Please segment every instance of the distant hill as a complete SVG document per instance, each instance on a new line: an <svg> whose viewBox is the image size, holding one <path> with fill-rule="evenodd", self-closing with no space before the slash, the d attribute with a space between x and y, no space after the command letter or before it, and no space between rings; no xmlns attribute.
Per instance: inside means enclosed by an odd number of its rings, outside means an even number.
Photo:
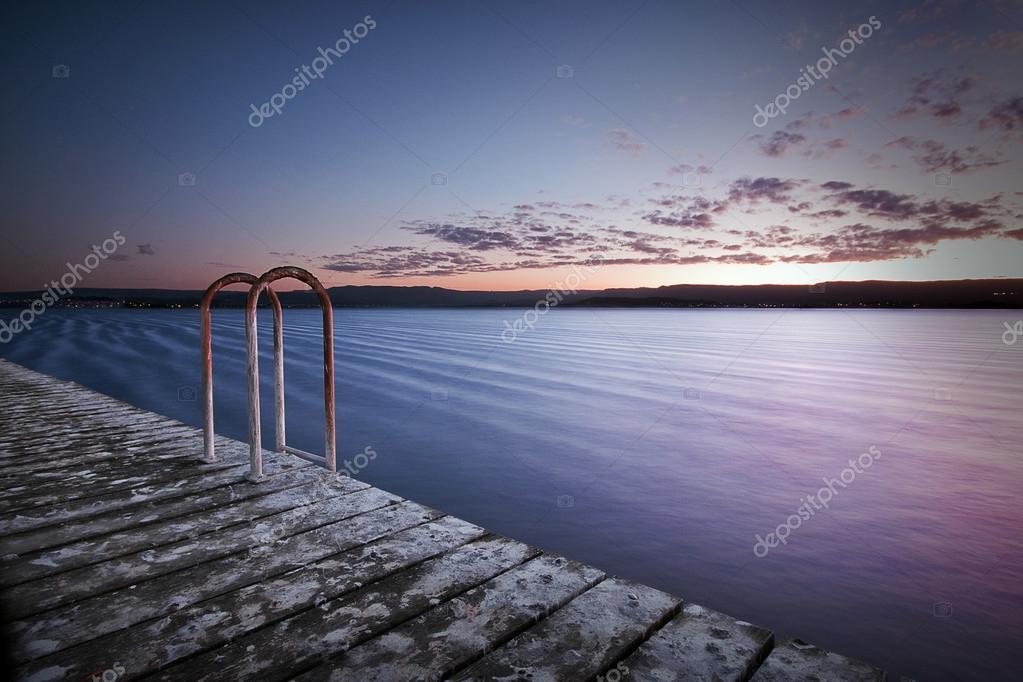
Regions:
<svg viewBox="0 0 1023 682"><path fill-rule="evenodd" d="M1023 279L984 279L922 282L883 281L829 282L813 285L703 285L685 284L648 288L622 288L580 291L563 297L562 306L572 307L824 307L1023 308ZM530 307L547 295L547 290L497 291L462 291L437 287L413 286L344 286L328 289L334 307L404 307L419 308ZM197 307L202 291L147 289L78 289L73 296L62 298L59 305L66 307ZM319 305L316 297L310 290L279 293L283 305L291 307L309 307ZM0 307L25 307L41 294L41 291L0 293ZM240 307L245 304L245 291L224 291L217 295L216 307Z"/></svg>

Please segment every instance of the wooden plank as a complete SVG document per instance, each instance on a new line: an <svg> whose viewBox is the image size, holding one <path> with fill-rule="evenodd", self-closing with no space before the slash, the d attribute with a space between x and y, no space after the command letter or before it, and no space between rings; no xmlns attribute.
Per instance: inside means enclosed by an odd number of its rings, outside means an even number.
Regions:
<svg viewBox="0 0 1023 682"><path fill-rule="evenodd" d="M259 544L262 537L269 537L271 542L336 521L400 502L399 497L371 488L310 503L310 496L303 494L304 489L282 491L278 494L293 496L292 508L223 531L212 536L202 536L107 560L102 563L68 571L0 591L0 598L9 617L20 618L97 594L133 584L199 563L238 552ZM258 506L258 500L239 503L248 506Z"/></svg>
<svg viewBox="0 0 1023 682"><path fill-rule="evenodd" d="M537 555L538 549L504 538L491 538L466 545L385 580L368 586L349 596L321 604L319 609L308 611L165 670L157 679L202 682L224 679L257 679L264 682L292 677L298 670L315 665L323 656L336 653L387 630L408 619Z"/></svg>
<svg viewBox="0 0 1023 682"><path fill-rule="evenodd" d="M87 474L79 476L72 480L43 484L35 487L25 486L23 490L16 491L15 496L0 500L0 511L6 515L34 508L68 501L91 498L140 486L174 482L195 471L207 474L227 469L235 465L225 462L211 464L191 460L178 463L165 462L163 466L137 466L129 469L113 470L94 475Z"/></svg>
<svg viewBox="0 0 1023 682"><path fill-rule="evenodd" d="M0 535L4 535L36 529L76 519L86 518L163 499L176 498L246 481L248 465L237 464L227 468L205 473L201 467L175 481L156 481L124 490L119 490L94 497L65 501L57 500L48 506L39 506L0 515ZM267 460L266 472L286 471L309 466L307 462L291 457L276 457Z"/></svg>
<svg viewBox="0 0 1023 682"><path fill-rule="evenodd" d="M0 472L5 477L40 471L52 471L60 469L72 469L81 462L105 456L141 454L159 446L184 445L197 438L194 432L186 428L161 425L155 427L151 435L141 431L133 434L121 433L115 438L108 437L83 440L64 438L59 442L41 447L8 447L0 458Z"/></svg>
<svg viewBox="0 0 1023 682"><path fill-rule="evenodd" d="M190 429L161 426L151 436L143 431L133 435L124 434L125 438L112 443L107 441L82 443L65 442L64 446L51 446L41 451L0 457L0 477L8 478L29 475L39 472L52 473L72 470L84 464L100 463L120 457L138 458L146 454L154 445L173 444L194 437Z"/></svg>
<svg viewBox="0 0 1023 682"><path fill-rule="evenodd" d="M242 500L235 500L233 504L201 510L195 513L143 526L137 526L118 532L19 557L16 562L6 562L0 580L0 586L7 587L122 557L148 549L161 548L189 538L196 539L214 532L223 531L237 524L246 523L323 500L368 489L367 485L355 481L349 477L324 472L323 475L306 476L305 484L295 486ZM222 535L209 539L221 545Z"/></svg>
<svg viewBox="0 0 1023 682"><path fill-rule="evenodd" d="M612 668L652 632L677 612L681 600L666 593L633 582L613 578L604 581L575 599L536 626L513 639L452 679L460 680L529 679L534 681L559 680L586 680Z"/></svg>
<svg viewBox="0 0 1023 682"><path fill-rule="evenodd" d="M883 671L861 661L827 651L797 639L790 639L774 649L753 676L750 682L789 682L793 680L826 680L830 682L884 682L888 677Z"/></svg>
<svg viewBox="0 0 1023 682"><path fill-rule="evenodd" d="M94 401L97 394L87 393L75 397L64 404L41 407L41 401L51 402L51 398L36 398L26 404L14 423L19 426L26 425L32 430L46 426L41 438L50 441L54 441L59 433L66 432L75 438L86 438L78 434L102 435L101 426L105 421L116 427L133 428L144 423L185 425L169 417L144 410L134 406L114 401L105 404ZM22 400L19 396L6 400Z"/></svg>
<svg viewBox="0 0 1023 682"><path fill-rule="evenodd" d="M125 423L114 423L109 414L102 411L85 422L78 414L61 416L61 426L55 426L52 420L21 419L9 426L12 432L16 429L17 437L4 437L0 443L18 449L16 453L1 452L0 456L4 459L27 456L58 456L62 454L61 445L74 442L76 449L104 445L108 443L120 443L145 437L147 433L172 430L180 435L191 437L197 432L195 428L162 416L143 412L126 414L122 418Z"/></svg>
<svg viewBox="0 0 1023 682"><path fill-rule="evenodd" d="M85 518L75 519L61 524L0 537L0 558L38 552L74 542L132 528L143 528L150 524L175 518L192 513L216 508L242 500L297 486L319 478L319 468L307 466L276 472L261 483L255 484L245 480L180 498L167 498Z"/></svg>
<svg viewBox="0 0 1023 682"><path fill-rule="evenodd" d="M86 467L73 467L57 476L49 475L45 469L27 473L21 477L21 485L12 486L6 481L7 489L0 492L0 503L5 507L13 507L15 501L24 500L30 503L33 499L71 489L86 482L91 487L116 479L118 474L149 475L159 474L160 468L175 472L180 469L186 469L194 463L201 463L195 449L196 443L202 443L197 439L191 438L171 437L165 440L135 448L119 450L114 446L115 454L119 454L122 461L107 461ZM219 465L241 462L221 461ZM155 461L157 454L162 458L159 462ZM149 452L152 456L147 458L143 454Z"/></svg>
<svg viewBox="0 0 1023 682"><path fill-rule="evenodd" d="M721 682L744 682L765 658L773 645L773 634L767 630L702 607L690 604L685 606L682 612L644 643L623 663L622 676L632 680L656 680L660 682L679 682L697 679L709 679Z"/></svg>
<svg viewBox="0 0 1023 682"><path fill-rule="evenodd" d="M106 421L107 429L99 429L93 434L84 434L76 430L71 434L56 436L51 443L45 441L40 430L49 433L50 427L46 424L19 426L23 433L21 439L14 446L14 451L0 455L0 463L5 469L13 466L30 464L37 459L49 468L60 466L69 457L107 452L137 452L156 445L186 441L197 438L198 434L194 428L176 422L162 421L145 424L134 424L132 428L124 428ZM132 422L138 421L139 417L132 416Z"/></svg>
<svg viewBox="0 0 1023 682"><path fill-rule="evenodd" d="M111 633L154 618L163 617L204 600L250 585L305 566L318 560L376 540L413 526L439 518L443 514L408 501L385 507L272 543L258 544L252 549L202 563L160 577L86 599L73 604L12 623L9 630L14 639L13 656L16 661L37 657Z"/></svg>
<svg viewBox="0 0 1023 682"><path fill-rule="evenodd" d="M97 669L106 669L113 657L124 665L126 677L132 678L153 672L186 657L224 644L249 632L323 603L453 548L481 537L486 532L479 527L452 517L444 517L439 520L418 525L362 546L311 564L305 568L210 599L168 615L47 656L19 669L19 675L28 678L50 668L60 670L65 678L78 677Z"/></svg>
<svg viewBox="0 0 1023 682"><path fill-rule="evenodd" d="M520 632L536 623L603 579L604 572L560 557L544 555L518 566L398 627L353 648L337 658L297 678L303 682L322 680L353 682L395 680L441 680L471 663Z"/></svg>

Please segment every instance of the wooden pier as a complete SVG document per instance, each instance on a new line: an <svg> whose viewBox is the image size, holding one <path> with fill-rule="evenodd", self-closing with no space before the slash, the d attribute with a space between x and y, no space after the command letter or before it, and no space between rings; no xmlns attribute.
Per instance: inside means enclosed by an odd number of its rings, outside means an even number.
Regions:
<svg viewBox="0 0 1023 682"><path fill-rule="evenodd" d="M757 680L885 680L877 668L795 641L776 643L770 631L519 542L288 455L264 451L264 482L249 482L249 445L217 436L218 463L204 463L201 430L0 359L0 602L10 663L18 680L185 680L533 680Z"/></svg>

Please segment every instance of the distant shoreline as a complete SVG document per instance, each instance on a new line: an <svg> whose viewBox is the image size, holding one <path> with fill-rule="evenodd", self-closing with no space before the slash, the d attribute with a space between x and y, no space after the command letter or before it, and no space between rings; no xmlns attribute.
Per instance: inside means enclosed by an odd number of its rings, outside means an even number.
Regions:
<svg viewBox="0 0 1023 682"><path fill-rule="evenodd" d="M1023 309L1023 279L983 279L922 282L867 281L863 282L827 282L810 285L675 285L652 288L621 288L563 293L558 306L568 308L685 309L733 308L739 309L778 308L830 309L835 308L948 309ZM546 290L500 291L463 291L438 287L344 286L330 288L328 292L335 308L477 309L482 308L530 308L542 301L550 293ZM72 295L60 298L53 307L64 308L164 308L197 308L203 292L194 290L128 289L79 289ZM282 305L289 308L318 307L318 299L312 291L278 291ZM0 308L25 308L41 295L40 291L0 293ZM245 306L246 291L220 291L213 305L219 308L241 308Z"/></svg>

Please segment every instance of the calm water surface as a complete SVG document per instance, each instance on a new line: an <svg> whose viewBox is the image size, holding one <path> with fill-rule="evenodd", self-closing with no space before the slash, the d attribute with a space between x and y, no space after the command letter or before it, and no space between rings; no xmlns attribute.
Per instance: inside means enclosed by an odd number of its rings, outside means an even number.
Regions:
<svg viewBox="0 0 1023 682"><path fill-rule="evenodd" d="M1023 665L1023 456L1018 418L1023 402L1023 338L1014 347L1003 343L1004 324L1020 315L990 311L555 310L511 344L499 335L521 310L336 311L339 458L349 459L370 446L379 454L358 476L390 491L727 613L923 680L1018 679ZM200 425L197 311L50 311L0 352L9 359L192 424ZM298 448L323 453L319 315L314 309L286 312L288 440ZM244 440L246 413L242 314L214 311L217 431ZM815 491L873 445L882 456L763 559L753 555L754 537L775 530ZM271 406L269 313L264 313L264 401ZM267 418L263 435L272 440L273 423Z"/></svg>

